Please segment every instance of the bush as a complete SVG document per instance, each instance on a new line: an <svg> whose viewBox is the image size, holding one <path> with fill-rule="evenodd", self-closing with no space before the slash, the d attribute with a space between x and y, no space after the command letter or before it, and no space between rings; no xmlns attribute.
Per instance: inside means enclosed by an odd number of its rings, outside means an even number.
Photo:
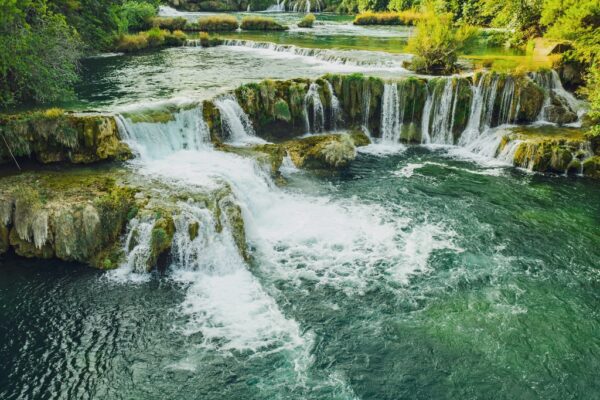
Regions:
<svg viewBox="0 0 600 400"><path fill-rule="evenodd" d="M136 34L129 34L121 35L115 47L119 51L126 52L133 52L148 48L148 40L146 32L141 32Z"/></svg>
<svg viewBox="0 0 600 400"><path fill-rule="evenodd" d="M143 1L130 0L122 4L120 11L121 22L120 30L123 32L145 30L149 25L150 19L156 15L156 7L153 5Z"/></svg>
<svg viewBox="0 0 600 400"><path fill-rule="evenodd" d="M308 14L298 23L298 27L305 28L312 28L315 20L316 20L316 17L311 13L312 14Z"/></svg>
<svg viewBox="0 0 600 400"><path fill-rule="evenodd" d="M407 50L414 54L412 65L412 69L421 73L436 74L443 74L452 73L457 70L456 64L459 51L476 35L477 30L467 25L464 25L457 29L453 26L451 14L435 14L429 11L424 19L417 23L415 35L409 38Z"/></svg>
<svg viewBox="0 0 600 400"><path fill-rule="evenodd" d="M171 31L180 30L184 30L186 27L187 21L185 18L181 17L170 18L166 17L155 17L150 19L150 26L155 27L162 29L166 29Z"/></svg>
<svg viewBox="0 0 600 400"><path fill-rule="evenodd" d="M181 46L186 43L187 37L187 35L182 31L180 30L176 30L172 32L167 32L165 35L165 45L170 46Z"/></svg>
<svg viewBox="0 0 600 400"><path fill-rule="evenodd" d="M355 18L353 23L356 25L414 25L424 18L424 14L415 10L405 10L407 11L395 12L373 12L369 11L358 14Z"/></svg>
<svg viewBox="0 0 600 400"><path fill-rule="evenodd" d="M586 78L586 86L579 91L586 97L590 104L590 108L588 114L588 116L592 124L589 134L596 137L600 137L600 65L595 64L591 67L588 75Z"/></svg>
<svg viewBox="0 0 600 400"><path fill-rule="evenodd" d="M158 28L153 28L150 30L146 32L147 36L148 46L151 47L158 47L163 45L165 41L165 35L166 31L161 30Z"/></svg>
<svg viewBox="0 0 600 400"><path fill-rule="evenodd" d="M234 31L238 29L239 25L237 20L234 16L226 15L222 15L220 16L212 16L199 18L195 26L198 30L206 32L223 31Z"/></svg>
<svg viewBox="0 0 600 400"><path fill-rule="evenodd" d="M241 30L260 31L267 31L272 30L279 31L288 29L288 27L280 24L271 18L259 17L244 17L241 22Z"/></svg>

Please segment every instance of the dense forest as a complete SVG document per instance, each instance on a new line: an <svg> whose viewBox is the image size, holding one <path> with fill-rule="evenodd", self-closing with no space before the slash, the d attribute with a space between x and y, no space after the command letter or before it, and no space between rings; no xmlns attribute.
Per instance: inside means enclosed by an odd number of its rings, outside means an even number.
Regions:
<svg viewBox="0 0 600 400"><path fill-rule="evenodd" d="M119 37L146 28L148 20L156 14L161 0L31 0L15 1L7 0L0 4L0 106L6 107L21 103L45 103L67 98L73 94L73 84L78 80L78 60L87 53L114 50ZM423 24L423 32L438 32L423 38L422 46L439 49L452 48L457 29L468 26L505 28L510 36L507 45L526 48L532 39L539 37L567 41L572 45L558 62L574 65L586 75L586 86L580 89L580 95L587 96L597 109L599 100L598 89L600 77L597 66L600 46L600 3L596 0L446 0L430 1L408 0L325 0L324 4L315 1L313 8L342 13L373 12L429 11L429 16L418 23ZM234 2L197 2L189 0L170 0L168 4L194 9L237 10L246 8L263 9L269 6L268 2L261 1L248 3ZM420 52L413 44L414 53Z"/></svg>

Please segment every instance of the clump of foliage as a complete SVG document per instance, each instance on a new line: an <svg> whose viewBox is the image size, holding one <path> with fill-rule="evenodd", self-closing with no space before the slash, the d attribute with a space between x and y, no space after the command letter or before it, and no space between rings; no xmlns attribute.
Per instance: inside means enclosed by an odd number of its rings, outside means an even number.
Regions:
<svg viewBox="0 0 600 400"><path fill-rule="evenodd" d="M453 23L451 14L436 14L432 11L428 11L423 19L416 24L416 33L409 38L407 50L415 54L411 66L417 72L432 74L446 74L455 72L457 68L456 64L459 51L462 49L475 37L477 30L469 25L462 25L456 29Z"/></svg>
<svg viewBox="0 0 600 400"><path fill-rule="evenodd" d="M145 29L149 26L151 20L156 14L156 9L155 5L142 1L131 0L123 3L118 14L121 21L120 20L119 28L120 32L124 32L139 31Z"/></svg>
<svg viewBox="0 0 600 400"><path fill-rule="evenodd" d="M279 31L286 30L289 28L281 24L271 18L259 17L244 17L241 22L240 28L243 30L256 31Z"/></svg>
<svg viewBox="0 0 600 400"><path fill-rule="evenodd" d="M368 11L358 14L355 18L353 23L356 25L414 25L424 17L423 13L413 10L405 10L407 11L395 12L376 12Z"/></svg>
<svg viewBox="0 0 600 400"><path fill-rule="evenodd" d="M301 21L298 23L298 27L305 28L312 28L316 18L314 15L315 14L310 13L303 17Z"/></svg>
<svg viewBox="0 0 600 400"><path fill-rule="evenodd" d="M0 2L0 108L22 102L30 102L41 103L66 99L73 96L73 85L77 80L78 59L82 56L83 47L78 33L68 25L65 17L49 10L43 2L22 1L16 2Z"/></svg>
<svg viewBox="0 0 600 400"><path fill-rule="evenodd" d="M198 38L202 47L213 47L222 44L222 40L218 37L210 36L208 32L200 32Z"/></svg>
<svg viewBox="0 0 600 400"><path fill-rule="evenodd" d="M216 16L202 17L198 19L196 26L198 30L206 32L223 31L234 31L238 29L239 25L237 20L234 16L228 15L218 15Z"/></svg>
<svg viewBox="0 0 600 400"><path fill-rule="evenodd" d="M135 52L146 49L162 47L163 46L180 46L184 44L187 39L187 35L183 32L179 30L172 32L160 29L155 27L145 32L141 32L134 34L126 34L121 36L118 40L116 46L117 50L128 53Z"/></svg>
<svg viewBox="0 0 600 400"><path fill-rule="evenodd" d="M152 27L156 27L162 29L166 29L172 31L179 30L183 30L186 28L187 20L182 17L154 17L149 20L149 22Z"/></svg>
<svg viewBox="0 0 600 400"><path fill-rule="evenodd" d="M590 104L590 108L588 112L588 116L592 122L592 126L590 131L590 135L596 137L600 137L600 65L594 65L591 69L586 79L587 85L579 91L586 96Z"/></svg>

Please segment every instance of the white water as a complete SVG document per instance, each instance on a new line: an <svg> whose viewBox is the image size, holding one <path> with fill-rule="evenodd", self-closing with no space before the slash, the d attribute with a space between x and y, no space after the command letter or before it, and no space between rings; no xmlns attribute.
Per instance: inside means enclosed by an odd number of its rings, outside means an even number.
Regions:
<svg viewBox="0 0 600 400"><path fill-rule="evenodd" d="M338 122L341 122L341 108L339 99L338 99L330 82L325 79L325 84L327 85L328 91L330 95L330 104L331 106L330 111L330 115L331 127L333 130L337 130L337 126Z"/></svg>
<svg viewBox="0 0 600 400"><path fill-rule="evenodd" d="M224 41L224 46L229 46L232 50L255 51L259 52L264 56L271 56L287 58L301 58L317 64L326 64L335 71L340 69L335 67L342 67L342 71L379 71L402 72L407 73L406 69L402 67L402 63L411 57L404 54L393 54L382 52L359 50L340 50L298 47L294 45L287 45L268 42L260 42L245 40L228 39Z"/></svg>
<svg viewBox="0 0 600 400"><path fill-rule="evenodd" d="M311 133L322 132L325 128L325 110L319 93L320 87L317 83L313 82L310 85L304 99L304 108L303 112L305 119L305 123L306 133Z"/></svg>
<svg viewBox="0 0 600 400"><path fill-rule="evenodd" d="M427 103L433 105L432 110L433 117L431 122L431 126L428 130L428 143L443 144L454 144L452 132L454 121L454 115L456 108L456 103L457 97L453 89L453 79L447 79L441 95L436 94L437 90L433 90L429 95L432 100ZM429 116L428 119L423 121L424 124L429 124ZM460 85L457 82L456 89L457 91Z"/></svg>
<svg viewBox="0 0 600 400"><path fill-rule="evenodd" d="M563 86L559 76L555 70L551 70L550 72L535 72L530 74L532 79L545 90L544 102L538 118L539 122L547 122L547 110L551 105L553 96L557 97L560 102L565 105L581 119L581 118L585 112L582 102L575 98L575 96L566 90Z"/></svg>
<svg viewBox="0 0 600 400"><path fill-rule="evenodd" d="M398 84L395 82L384 84L384 90L382 102L381 123L381 137L383 143L397 143L399 142L404 114L404 103L401 104L398 89Z"/></svg>
<svg viewBox="0 0 600 400"><path fill-rule="evenodd" d="M220 110L221 122L224 132L232 144L243 145L265 143L265 141L256 136L252 123L233 95L225 95L215 100L215 106Z"/></svg>

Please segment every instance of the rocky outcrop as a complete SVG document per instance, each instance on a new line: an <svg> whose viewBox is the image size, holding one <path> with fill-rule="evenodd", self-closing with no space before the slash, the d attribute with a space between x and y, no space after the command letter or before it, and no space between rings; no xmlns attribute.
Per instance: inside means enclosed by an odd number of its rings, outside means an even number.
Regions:
<svg viewBox="0 0 600 400"><path fill-rule="evenodd" d="M118 183L118 174L109 172L95 173L88 171L71 171L67 172L50 172L28 173L2 178L0 184L0 253L13 249L16 254L24 257L51 258L86 263L98 268L107 269L117 267L120 255L119 238L134 205L134 189Z"/></svg>
<svg viewBox="0 0 600 400"><path fill-rule="evenodd" d="M116 122L113 116L97 115L69 114L57 109L50 109L43 112L37 112L0 116L0 164L13 162L12 155L18 159L27 158L32 158L44 164L60 162L66 162L78 164L85 164L107 160L122 160L132 157L128 146L120 141Z"/></svg>
<svg viewBox="0 0 600 400"><path fill-rule="evenodd" d="M563 174L581 174L592 177L598 177L596 166L597 157L594 153L588 139L582 130L571 128L560 128L544 127L542 128L515 128L503 137L498 150L499 155L503 153L510 156L515 166L538 172L549 172Z"/></svg>

